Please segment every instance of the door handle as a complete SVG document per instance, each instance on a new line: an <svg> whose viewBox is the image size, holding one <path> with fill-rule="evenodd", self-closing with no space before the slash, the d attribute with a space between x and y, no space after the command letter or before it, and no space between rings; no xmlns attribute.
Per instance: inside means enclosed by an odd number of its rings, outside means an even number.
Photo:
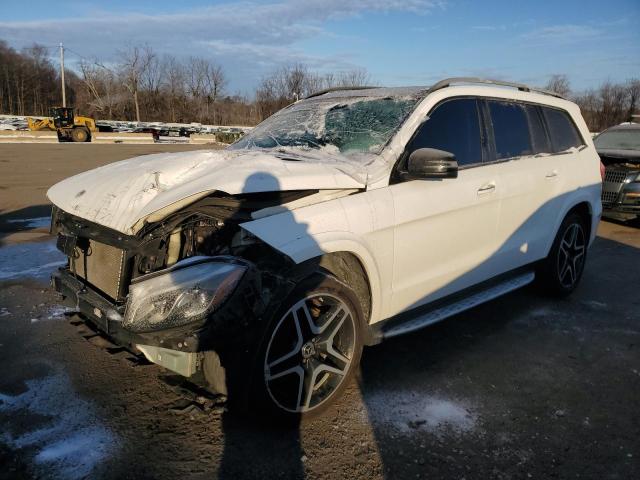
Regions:
<svg viewBox="0 0 640 480"><path fill-rule="evenodd" d="M477 194L480 195L491 193L496 190L495 189L496 187L495 183L491 182L491 183L486 184L481 187L477 190Z"/></svg>
<svg viewBox="0 0 640 480"><path fill-rule="evenodd" d="M552 179L557 177L558 175L558 171L556 170L554 170L546 174L545 178L548 179Z"/></svg>

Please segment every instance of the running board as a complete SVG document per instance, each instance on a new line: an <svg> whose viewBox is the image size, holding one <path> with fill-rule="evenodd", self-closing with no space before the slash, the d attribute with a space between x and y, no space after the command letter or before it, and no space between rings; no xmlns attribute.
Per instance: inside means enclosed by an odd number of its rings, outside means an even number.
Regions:
<svg viewBox="0 0 640 480"><path fill-rule="evenodd" d="M484 289L451 303L427 312L417 317L382 331L382 338L384 339L393 337L415 331L438 322L489 301L515 290L525 286L533 281L535 277L534 272L526 272Z"/></svg>

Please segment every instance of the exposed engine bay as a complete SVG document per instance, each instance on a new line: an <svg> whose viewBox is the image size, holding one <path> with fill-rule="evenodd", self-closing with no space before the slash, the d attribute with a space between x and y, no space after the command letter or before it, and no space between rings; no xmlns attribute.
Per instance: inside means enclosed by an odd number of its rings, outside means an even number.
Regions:
<svg viewBox="0 0 640 480"><path fill-rule="evenodd" d="M52 232L59 234L59 248L70 257L70 269L75 265L81 270L88 265L86 258L92 254L89 250L91 240L123 250L122 265L118 265L122 274L122 286L117 295L110 295L115 301L123 301L127 292L126 285L135 278L164 269L190 257L226 255L242 257L249 261L263 261L274 258L274 253L264 256L264 249L270 248L239 226L241 222L251 221L253 212L288 203L315 194L316 190L299 191L273 192L230 196L220 192L200 200L160 221L146 224L135 236L129 236L71 215L55 207L52 214ZM72 245L64 245L66 237L75 239ZM84 261L73 262L74 260L82 257ZM99 268L109 268L103 264Z"/></svg>

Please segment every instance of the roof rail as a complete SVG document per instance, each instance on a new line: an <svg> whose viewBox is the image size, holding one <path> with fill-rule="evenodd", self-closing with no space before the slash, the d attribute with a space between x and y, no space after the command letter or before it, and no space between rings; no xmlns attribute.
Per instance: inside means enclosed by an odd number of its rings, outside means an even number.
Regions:
<svg viewBox="0 0 640 480"><path fill-rule="evenodd" d="M512 82L474 77L452 77L440 81L429 88L428 93L431 93L440 89L448 87L454 84L466 83L473 84L483 84L510 87L518 89L519 91L540 93L558 98L565 99L565 97L555 92L530 86L523 84Z"/></svg>
<svg viewBox="0 0 640 480"><path fill-rule="evenodd" d="M363 90L368 89L381 88L374 86L342 86L340 87L335 87L322 90L313 93L304 98L307 99L323 95L324 94L333 92L337 91L356 90Z"/></svg>

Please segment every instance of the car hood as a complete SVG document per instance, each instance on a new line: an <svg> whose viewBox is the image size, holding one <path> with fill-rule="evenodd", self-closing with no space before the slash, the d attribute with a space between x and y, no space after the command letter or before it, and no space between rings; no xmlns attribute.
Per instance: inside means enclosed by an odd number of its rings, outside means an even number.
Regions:
<svg viewBox="0 0 640 480"><path fill-rule="evenodd" d="M367 170L355 162L347 161L340 155L317 152L297 152L262 150L219 150L146 155L114 163L82 173L59 182L48 190L47 196L54 205L71 214L129 235L134 234L142 225L142 220L161 210L168 214L215 191L236 194L294 190L352 189L366 187Z"/></svg>

